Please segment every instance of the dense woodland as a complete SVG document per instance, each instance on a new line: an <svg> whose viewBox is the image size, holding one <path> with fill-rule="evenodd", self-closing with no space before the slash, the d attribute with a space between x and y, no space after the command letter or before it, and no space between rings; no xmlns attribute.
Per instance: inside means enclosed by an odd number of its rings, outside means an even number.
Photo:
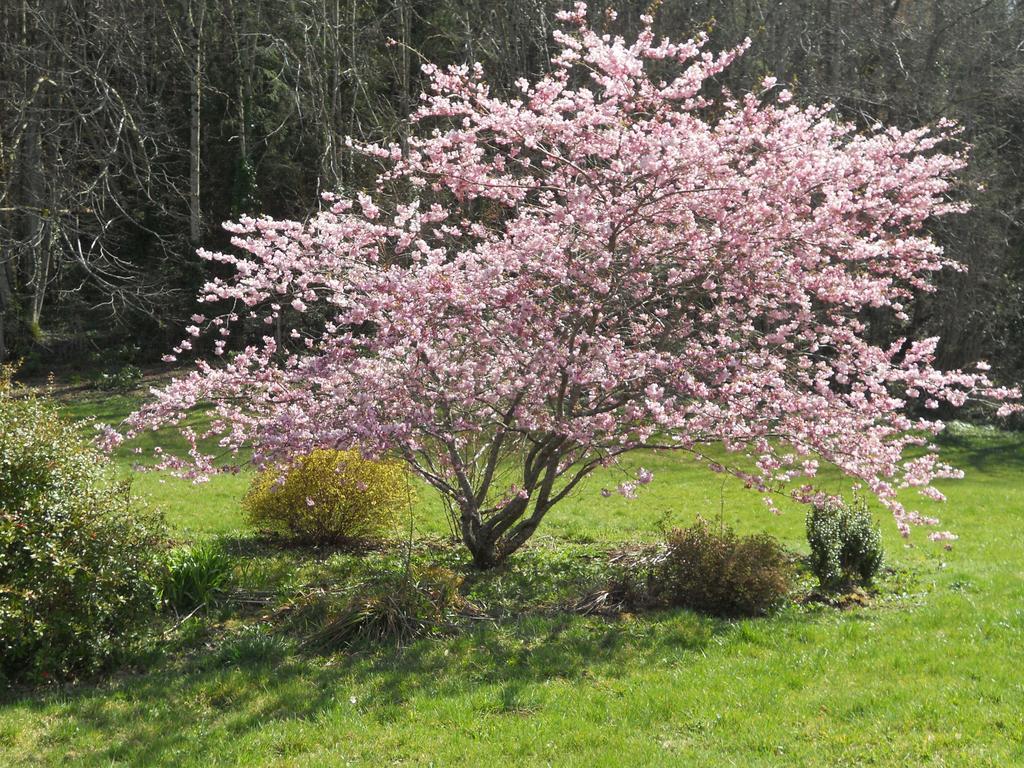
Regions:
<svg viewBox="0 0 1024 768"><path fill-rule="evenodd" d="M345 136L366 140L402 139L405 117L421 91L421 60L446 63L482 62L493 87L500 90L546 69L553 21L561 0L153 0L9 0L0 5L0 358L20 357L39 371L63 364L154 361L177 339L208 266L194 250L227 244L220 223L246 212L303 218L317 209L322 191L354 191L371 184L375 168L346 147ZM751 50L719 78L723 86L742 92L770 72L789 85L800 102L833 102L842 116L866 127L880 121L906 128L954 118L973 150L960 192L974 210L936 225L935 235L968 270L944 275L938 291L915 302L909 335L942 335L940 366L951 367L986 357L1005 381L1024 377L1024 55L1024 6L1012 0L670 0L656 5L657 30L676 38L707 30L714 50L752 37ZM610 31L631 35L650 4L620 0ZM870 318L878 335L896 333L891 317Z"/></svg>

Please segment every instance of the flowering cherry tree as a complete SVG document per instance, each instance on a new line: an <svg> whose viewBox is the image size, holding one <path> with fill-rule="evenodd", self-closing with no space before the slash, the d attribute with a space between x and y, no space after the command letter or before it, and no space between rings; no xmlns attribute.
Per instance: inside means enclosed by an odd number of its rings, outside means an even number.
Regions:
<svg viewBox="0 0 1024 768"><path fill-rule="evenodd" d="M286 462L317 447L358 448L371 455L396 454L449 501L462 538L481 568L498 563L524 543L549 511L593 471L640 447L702 455L703 446L718 443L737 456L732 467L709 461L712 470L731 472L758 490L814 499L811 480L822 462L834 465L878 495L905 534L910 523L935 523L901 507L896 491L911 485L938 499L932 480L959 474L939 460L927 438L942 425L907 416L910 400L929 408L981 398L1008 412L1017 393L992 386L982 370L939 372L932 365L937 339L876 344L866 337L865 309L886 310L905 320L904 303L943 267L957 268L921 230L928 218L962 210L946 195L963 156L942 152L953 126L907 131L881 127L860 135L825 107L797 108L769 77L754 94L711 100L706 87L747 45L712 56L701 38L682 43L654 39L650 18L634 43L591 30L582 3L562 15L552 72L535 83L520 80L515 98L493 95L479 67L425 68L430 85L412 119L415 131L406 146L362 146L384 166L374 193L326 198L325 208L305 223L246 217L229 226L237 253L201 253L231 275L206 284L199 299L211 312L196 316L175 356L193 348L191 339L210 333L218 360L174 381L127 421L127 434L181 422L192 408L210 408L214 419L202 433L182 429L193 445L188 458L165 456L162 463L197 478L222 469L202 447L215 439L222 453L249 450L256 465ZM265 321L269 335L232 355L224 353L232 328ZM652 478L643 470L619 488L627 496Z"/></svg>

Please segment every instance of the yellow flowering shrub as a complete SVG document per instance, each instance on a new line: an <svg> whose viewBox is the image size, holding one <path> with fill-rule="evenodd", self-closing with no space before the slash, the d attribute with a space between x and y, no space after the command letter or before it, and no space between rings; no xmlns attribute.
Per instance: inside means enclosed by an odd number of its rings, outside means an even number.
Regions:
<svg viewBox="0 0 1024 768"><path fill-rule="evenodd" d="M255 478L243 501L243 506L251 523L259 529L318 542L335 542L379 537L395 527L400 513L410 501L411 488L404 463L394 460L377 461L363 458L358 450L343 451L318 449L299 459L284 475L276 468L267 469Z"/></svg>

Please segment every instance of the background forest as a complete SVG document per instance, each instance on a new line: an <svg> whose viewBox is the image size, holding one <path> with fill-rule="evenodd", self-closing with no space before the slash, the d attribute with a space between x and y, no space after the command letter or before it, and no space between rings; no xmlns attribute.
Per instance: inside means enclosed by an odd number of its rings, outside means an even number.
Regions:
<svg viewBox="0 0 1024 768"><path fill-rule="evenodd" d="M370 185L375 169L345 146L346 134L365 140L401 139L404 117L421 92L420 58L443 64L481 61L494 88L502 90L547 68L552 20L562 0L154 0L12 0L0 6L0 359L24 358L27 373L63 366L154 362L178 339L208 265L195 256L195 248L227 245L220 223L246 212L302 219L317 209L322 191L355 191ZM935 235L968 271L943 274L938 292L917 298L909 335L941 335L940 368L987 358L1003 381L1024 376L1024 135L1024 6L1012 0L674 0L656 7L658 32L679 39L707 30L714 51L752 37L752 49L720 77L722 85L742 92L769 72L790 86L801 103L829 101L860 127L880 121L908 128L953 118L973 150L960 192L974 211L936 224ZM634 35L650 3L618 0L613 32ZM891 317L871 317L874 334L892 334Z"/></svg>

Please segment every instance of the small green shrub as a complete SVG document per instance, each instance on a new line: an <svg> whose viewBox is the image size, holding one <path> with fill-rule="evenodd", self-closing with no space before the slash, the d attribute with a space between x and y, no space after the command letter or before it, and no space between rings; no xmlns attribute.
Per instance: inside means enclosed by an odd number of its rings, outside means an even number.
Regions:
<svg viewBox="0 0 1024 768"><path fill-rule="evenodd" d="M160 593L161 601L164 605L178 612L189 612L201 606L212 604L228 585L234 566L234 560L221 543L213 540L205 540L170 552L164 562L164 570Z"/></svg>
<svg viewBox="0 0 1024 768"><path fill-rule="evenodd" d="M375 581L364 585L337 610L329 612L319 628L305 643L306 647L317 652L332 652L358 643L379 644L388 642L400 648L415 639L444 629L467 604L459 590L462 580L457 574L445 568L431 567L378 577Z"/></svg>
<svg viewBox="0 0 1024 768"><path fill-rule="evenodd" d="M226 642L219 650L216 659L222 666L251 666L278 663L287 657L293 650L293 642L287 638L273 633L260 626L246 628Z"/></svg>
<svg viewBox="0 0 1024 768"><path fill-rule="evenodd" d="M129 364L115 370L99 372L92 377L90 382L92 387L103 391L129 392L135 389L143 378L142 370L137 366Z"/></svg>
<svg viewBox="0 0 1024 768"><path fill-rule="evenodd" d="M9 375L0 375L0 677L12 682L71 678L96 671L116 656L137 644L155 610L159 549L165 535L161 519L138 510L127 485L113 480L106 457L84 439L78 426L62 419L55 408L41 399L27 395L10 384Z"/></svg>
<svg viewBox="0 0 1024 768"><path fill-rule="evenodd" d="M767 535L738 536L731 528L713 525L699 518L692 527L668 531L665 553L651 567L649 582L650 597L658 604L681 607L717 616L753 616L765 614L784 600L792 584L793 566L786 552L775 539Z"/></svg>
<svg viewBox="0 0 1024 768"><path fill-rule="evenodd" d="M277 470L269 469L257 476L242 502L250 521L258 529L320 543L336 543L378 537L394 528L400 511L409 501L409 486L404 465L394 460L376 461L362 458L358 451L317 450L299 459L283 478Z"/></svg>
<svg viewBox="0 0 1024 768"><path fill-rule="evenodd" d="M807 518L807 539L811 550L810 567L824 589L836 589L856 583L869 584L878 573L883 563L883 550L880 533L863 499L856 499L849 505L839 500L832 500L812 506Z"/></svg>

